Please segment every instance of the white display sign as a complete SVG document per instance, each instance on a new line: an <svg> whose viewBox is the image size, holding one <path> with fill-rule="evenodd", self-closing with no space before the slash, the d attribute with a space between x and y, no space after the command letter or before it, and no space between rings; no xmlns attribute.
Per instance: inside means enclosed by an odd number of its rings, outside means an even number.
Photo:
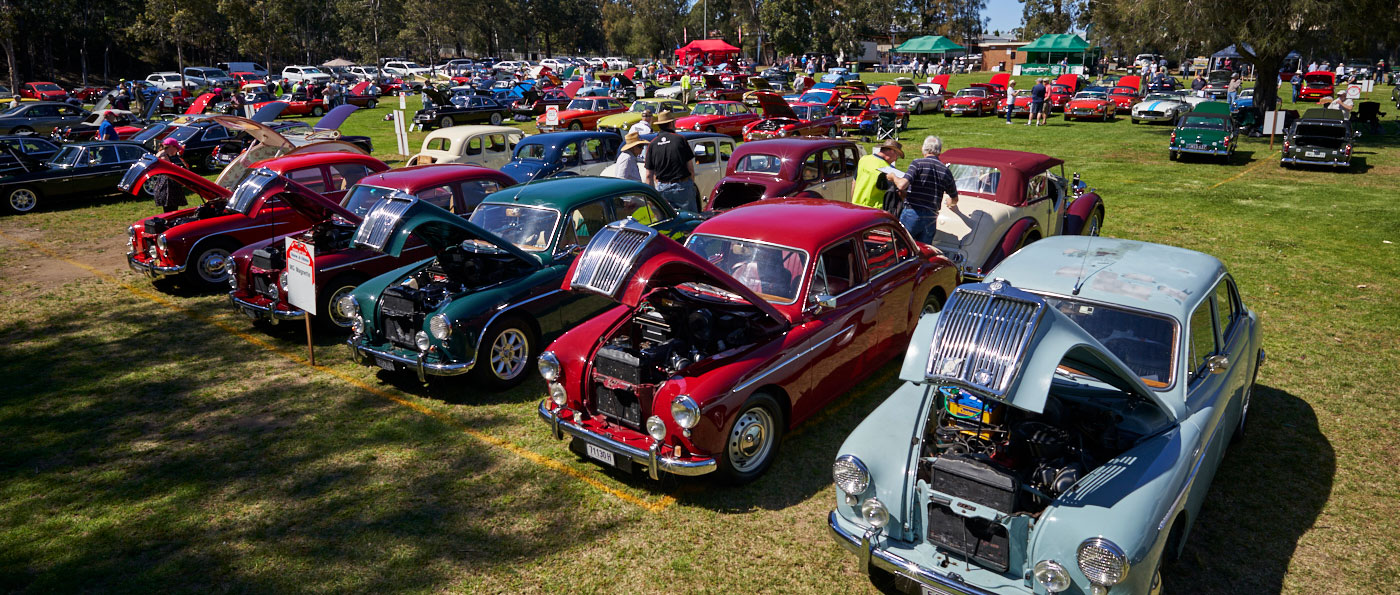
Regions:
<svg viewBox="0 0 1400 595"><path fill-rule="evenodd" d="M1286 121L1285 112L1281 111L1269 111L1264 114L1264 124L1261 133L1274 134L1284 134Z"/></svg>
<svg viewBox="0 0 1400 595"><path fill-rule="evenodd" d="M1361 98L1362 89L1361 85L1355 84L1350 84L1347 89L1347 96L1353 100Z"/></svg>
<svg viewBox="0 0 1400 595"><path fill-rule="evenodd" d="M407 93L400 91L399 96L399 110L406 110L406 99Z"/></svg>
<svg viewBox="0 0 1400 595"><path fill-rule="evenodd" d="M559 122L559 106L555 105L546 106L546 125L551 126L558 126Z"/></svg>
<svg viewBox="0 0 1400 595"><path fill-rule="evenodd" d="M636 84L636 98L645 98L645 84L640 82Z"/></svg>
<svg viewBox="0 0 1400 595"><path fill-rule="evenodd" d="M317 315L317 302L314 265L315 255L314 245L289 237L286 240L285 259L288 279L286 288L288 301L294 308L298 308L311 315Z"/></svg>
<svg viewBox="0 0 1400 595"><path fill-rule="evenodd" d="M1362 92L1369 93L1374 91L1374 87L1375 81L1371 79L1367 79L1362 81L1361 80Z"/></svg>

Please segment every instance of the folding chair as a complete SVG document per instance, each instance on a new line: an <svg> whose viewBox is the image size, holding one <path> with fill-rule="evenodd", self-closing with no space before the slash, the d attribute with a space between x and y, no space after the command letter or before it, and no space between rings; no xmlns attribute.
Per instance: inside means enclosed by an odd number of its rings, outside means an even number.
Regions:
<svg viewBox="0 0 1400 595"><path fill-rule="evenodd" d="M892 111L883 111L879 115L875 125L875 137L876 142L888 139L899 140L898 134L899 130L899 121L896 113Z"/></svg>

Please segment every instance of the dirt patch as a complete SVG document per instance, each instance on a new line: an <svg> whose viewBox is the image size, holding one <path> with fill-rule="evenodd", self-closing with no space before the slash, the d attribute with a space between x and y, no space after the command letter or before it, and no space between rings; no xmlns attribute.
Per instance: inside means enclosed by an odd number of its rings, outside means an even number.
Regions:
<svg viewBox="0 0 1400 595"><path fill-rule="evenodd" d="M0 237L0 250L5 256L0 262L0 279L4 279L6 290L34 291L43 292L81 279L94 277L92 273L67 261L77 262L115 276L126 270L126 238L124 234L95 240L64 244L56 244L41 231L21 228L4 230L4 235ZM44 247L44 251L36 250L30 243Z"/></svg>

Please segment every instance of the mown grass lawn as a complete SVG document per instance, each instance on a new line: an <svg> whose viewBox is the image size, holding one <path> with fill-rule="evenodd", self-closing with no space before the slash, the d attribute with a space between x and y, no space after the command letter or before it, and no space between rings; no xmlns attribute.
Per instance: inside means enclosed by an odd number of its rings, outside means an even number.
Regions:
<svg viewBox="0 0 1400 595"><path fill-rule="evenodd" d="M625 592L867 592L853 558L835 547L824 527L833 496L828 468L842 439L895 385L893 363L783 442L780 460L762 480L736 490L698 481L621 476L580 460L552 438L533 413L544 387L537 379L507 394L483 393L461 378L420 384L349 364L338 338L318 337L318 369L306 366L300 326L253 327L219 296L156 289L123 265L125 226L156 207L119 197L78 201L0 222L0 437L0 591ZM1394 192L1400 177L1400 135L1392 112L1384 136L1363 137L1352 173L1281 169L1266 139L1246 139L1234 164L1166 160L1167 126L1088 122L1032 127L987 119L916 116L902 139L912 149L928 134L939 134L947 147L979 146L1039 151L1058 157L1103 195L1107 205L1106 235L1168 243L1216 254L1231 268L1249 307L1261 312L1269 361L1260 373L1249 438L1228 454L1180 563L1165 576L1170 593L1384 593L1400 591L1400 483L1399 349L1400 215ZM400 161L383 108L354 115L345 133L371 135L385 159ZM954 87L986 75L957 76Z"/></svg>

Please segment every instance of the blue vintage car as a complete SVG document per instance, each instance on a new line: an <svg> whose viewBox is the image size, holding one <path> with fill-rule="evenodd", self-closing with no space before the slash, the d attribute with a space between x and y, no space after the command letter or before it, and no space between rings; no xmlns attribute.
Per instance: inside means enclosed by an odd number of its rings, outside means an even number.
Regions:
<svg viewBox="0 0 1400 595"><path fill-rule="evenodd" d="M1244 306L1233 279L1216 258L1190 250L1126 240L1058 235L1035 243L1007 258L987 275L992 282L960 286L939 313L924 315L914 333L899 376L906 382L858 426L843 444L833 467L837 502L827 521L837 542L855 553L875 584L902 590L975 595L1047 593L1154 594L1162 590L1161 561L1180 553L1229 442L1242 437L1256 373L1264 358L1257 315Z"/></svg>
<svg viewBox="0 0 1400 595"><path fill-rule="evenodd" d="M573 131L532 135L523 139L516 145L511 161L502 167L501 171L512 177L519 183L563 175L597 175L616 161L622 138L612 132L584 131Z"/></svg>

